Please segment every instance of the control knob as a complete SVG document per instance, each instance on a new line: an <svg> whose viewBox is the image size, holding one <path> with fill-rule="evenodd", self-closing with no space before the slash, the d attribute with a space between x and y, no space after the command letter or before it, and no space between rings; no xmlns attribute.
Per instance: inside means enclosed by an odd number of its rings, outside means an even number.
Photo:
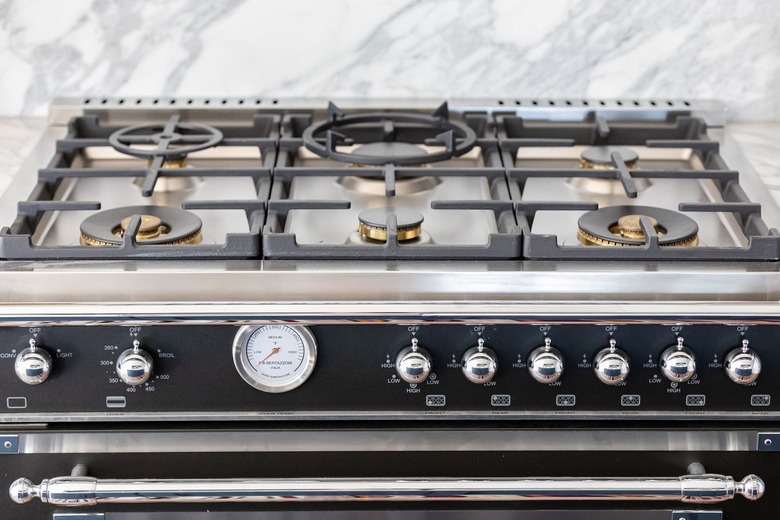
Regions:
<svg viewBox="0 0 780 520"><path fill-rule="evenodd" d="M666 378L674 382L685 382L691 379L696 372L696 364L695 357L692 351L684 345L684 339L681 337L677 337L677 344L670 347L663 352L661 356L660 363L662 371Z"/></svg>
<svg viewBox="0 0 780 520"><path fill-rule="evenodd" d="M23 382L29 385L36 385L44 382L51 373L52 359L48 352L38 347L35 339L29 339L29 347L21 351L17 356L15 362L15 371L18 378Z"/></svg>
<svg viewBox="0 0 780 520"><path fill-rule="evenodd" d="M145 383L150 377L152 373L153 360L149 353L144 350L140 349L140 342L136 339L133 343L133 348L126 350L120 354L116 364L116 372L121 380L128 385L135 386Z"/></svg>
<svg viewBox="0 0 780 520"><path fill-rule="evenodd" d="M551 345L551 340L548 336L545 340L545 345L534 350L529 356L528 367L532 377L537 381L543 383L554 383L559 379L563 371L563 358L561 352Z"/></svg>
<svg viewBox="0 0 780 520"><path fill-rule="evenodd" d="M494 351L484 346L484 339L478 338L478 345L467 350L463 355L461 362L461 366L463 373L468 380L474 383L486 383L492 380L497 370L497 358Z"/></svg>
<svg viewBox="0 0 780 520"><path fill-rule="evenodd" d="M626 353L616 348L616 340L610 338L609 347L604 349L597 353L594 362L594 369L599 380L608 385L616 385L626 380L629 373L629 359Z"/></svg>
<svg viewBox="0 0 780 520"><path fill-rule="evenodd" d="M418 346L418 339L413 337L411 346L404 349L396 356L395 367L400 378L409 383L420 383L426 380L432 370L432 359L429 353L424 349Z"/></svg>
<svg viewBox="0 0 780 520"><path fill-rule="evenodd" d="M761 361L755 351L749 348L749 343L746 339L742 341L742 347L733 350L727 354L724 365L727 373L731 380L740 384L746 385L756 381L761 371Z"/></svg>

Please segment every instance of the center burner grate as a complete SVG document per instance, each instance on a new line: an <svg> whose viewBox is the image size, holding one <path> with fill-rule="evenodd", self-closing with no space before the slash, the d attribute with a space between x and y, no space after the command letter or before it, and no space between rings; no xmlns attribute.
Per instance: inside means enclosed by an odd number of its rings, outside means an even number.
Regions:
<svg viewBox="0 0 780 520"><path fill-rule="evenodd" d="M50 259L201 258L255 258L261 255L261 233L276 155L280 117L276 115L256 115L248 117L245 125L210 125L181 122L179 114L173 114L165 122L127 127L101 125L97 117L84 116L71 119L66 137L57 141L55 154L47 167L38 171L38 182L27 200L18 203L17 217L11 226L0 229L0 257L13 260ZM71 200L55 198L66 183L89 179L140 179L142 197L151 197L159 193L161 180L207 178L247 177L255 189L243 200L184 200L178 209L159 206L160 210L147 209L143 214L136 213L132 206L126 209L129 213L120 215L122 208L113 209L106 214L118 213L123 229L115 240L82 238L82 243L102 245L37 245L32 238L52 212L97 211L102 209L101 200ZM246 218L248 232L229 232L224 237L224 243L201 243L199 233L185 240L144 240L144 227L149 220L157 217L148 213L168 215L175 209L177 215L188 215L192 220L191 210L241 210ZM182 161L192 152L220 147L255 147L260 153L256 166L231 168L183 167ZM139 167L91 167L82 165L89 149L113 149L125 155L147 159L147 164ZM167 232L171 222L160 222L160 227ZM126 187L133 187L130 180Z"/></svg>
<svg viewBox="0 0 780 520"><path fill-rule="evenodd" d="M761 205L751 201L739 184L739 172L729 169L719 153L719 143L708 138L705 123L701 119L683 116L664 122L646 122L608 121L600 116L577 122L528 121L513 115L495 115L499 146L510 183L510 192L515 203L516 216L523 235L523 257L528 259L561 260L624 260L775 261L780 259L780 232L768 227L761 217ZM608 230L595 238L586 230L579 229L580 243L575 245L562 244L559 235L532 232L538 213L546 210L589 212L579 219L594 220L592 216L615 208L605 207L600 209L594 194L594 202L529 201L524 199L530 179L586 179L614 180L620 183L626 202L639 196L638 183L662 180L696 180L710 183L715 187L720 200L704 202L677 202L678 218L670 219L663 213L667 220L684 222L691 219L683 213L725 213L733 216L746 245L709 246L690 236L669 243L663 236L676 230L666 230L649 215L628 211L615 211L615 223L621 215L630 219L633 239L609 240ZM573 147L582 145L600 147L608 152L597 159L604 164L582 168L587 156L582 158L580 168L526 168L518 166L518 151L525 148ZM644 169L635 167L638 159L631 150L620 151L624 146L641 146L650 149L688 149L699 159L703 169ZM653 212L673 212L658 209Z"/></svg>
<svg viewBox="0 0 780 520"><path fill-rule="evenodd" d="M517 259L521 252L521 238L516 223L497 144L486 114L475 113L452 119L445 103L431 114L394 112L346 114L331 103L324 122L315 122L313 113L288 114L284 119L279 153L263 236L264 257L275 259L313 258L332 259ZM302 200L290 197L293 181L304 177L341 178L344 185L350 185L349 179L360 178L383 180L384 193L375 197L378 204L391 209L382 213L383 224L371 223L372 236L381 236L384 240L368 240L364 243L302 243L293 232L286 231L292 210L323 210L322 219L329 219L326 210L349 210L353 205L347 197L340 200ZM422 240L406 241L406 236L419 236L418 224L425 230L424 218L408 227L404 222L408 216L392 209L400 183L423 179L444 180L448 177L484 178L489 186L490 200L432 201L429 208L416 208L417 211L476 210L492 212L497 232L486 233L484 244L453 244ZM338 163L351 163L353 167L338 164L310 167L299 165L299 156L307 150ZM457 159L473 149L479 150L485 165L476 167L461 166ZM422 146L434 146L444 150L422 151ZM347 151L337 150L336 145L354 147ZM365 219L361 216L360 229L366 229Z"/></svg>

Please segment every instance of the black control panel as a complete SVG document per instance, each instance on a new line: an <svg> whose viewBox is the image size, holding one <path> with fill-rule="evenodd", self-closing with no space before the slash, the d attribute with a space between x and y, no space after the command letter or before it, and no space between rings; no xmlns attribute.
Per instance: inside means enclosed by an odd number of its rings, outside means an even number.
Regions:
<svg viewBox="0 0 780 520"><path fill-rule="evenodd" d="M780 323L741 321L737 324L712 321L683 322L657 319L627 322L605 320L536 322L519 319L493 324L448 321L408 322L319 321L315 324L278 322L241 326L229 324L75 325L0 328L0 421L20 421L200 419L335 418L522 418L526 417L595 418L776 418L780 409L780 351Z"/></svg>

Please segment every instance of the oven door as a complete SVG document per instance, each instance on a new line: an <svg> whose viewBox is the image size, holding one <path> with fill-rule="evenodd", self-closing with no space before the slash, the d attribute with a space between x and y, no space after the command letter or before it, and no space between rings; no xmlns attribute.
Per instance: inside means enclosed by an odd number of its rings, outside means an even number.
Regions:
<svg viewBox="0 0 780 520"><path fill-rule="evenodd" d="M774 519L780 507L780 456L773 452L774 431L780 427L752 428L717 425L665 428L603 423L592 425L580 422L569 424L454 424L336 424L232 425L225 429L180 425L166 428L125 425L96 429L69 427L7 431L0 436L3 493L0 497L0 517L21 520L242 520L249 519L280 520L357 520L366 518L386 520L570 520L658 520Z"/></svg>

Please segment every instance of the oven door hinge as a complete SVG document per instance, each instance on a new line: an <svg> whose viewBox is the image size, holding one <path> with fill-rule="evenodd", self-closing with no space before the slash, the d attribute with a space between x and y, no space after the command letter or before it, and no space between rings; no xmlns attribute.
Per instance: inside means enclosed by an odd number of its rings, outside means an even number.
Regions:
<svg viewBox="0 0 780 520"><path fill-rule="evenodd" d="M780 432L762 432L758 434L758 438L757 451L780 451Z"/></svg>
<svg viewBox="0 0 780 520"><path fill-rule="evenodd" d="M52 520L104 520L104 513L86 513L88 514L80 513L56 513L52 515Z"/></svg>
<svg viewBox="0 0 780 520"><path fill-rule="evenodd" d="M671 520L723 520L723 513L720 511L672 511Z"/></svg>
<svg viewBox="0 0 780 520"><path fill-rule="evenodd" d="M19 454L19 439L17 435L0 435L0 454Z"/></svg>

